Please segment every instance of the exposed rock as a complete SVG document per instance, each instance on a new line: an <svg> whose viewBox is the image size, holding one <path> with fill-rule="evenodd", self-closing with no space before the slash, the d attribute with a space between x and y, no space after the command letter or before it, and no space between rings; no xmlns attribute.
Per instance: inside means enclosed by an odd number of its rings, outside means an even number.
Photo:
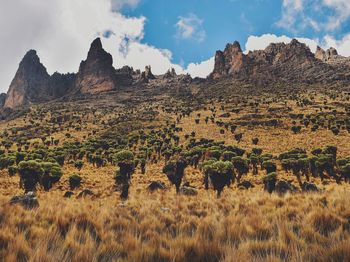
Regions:
<svg viewBox="0 0 350 262"><path fill-rule="evenodd" d="M319 190L317 186L315 184L307 182L304 182L302 185L302 191L307 192L318 192Z"/></svg>
<svg viewBox="0 0 350 262"><path fill-rule="evenodd" d="M294 39L288 44L281 43L275 44L270 44L265 50L251 51L247 54L243 53L238 42L227 45L224 51L217 51L215 57L215 64L214 69L210 77L212 79L218 79L230 77L237 81L247 82L261 85L265 85L278 82L293 83L297 82L309 84L318 83L325 83L339 81L350 82L350 75L346 69L339 70L320 60L324 54L320 47L317 53L318 60L315 56L305 44L301 43ZM337 52L333 49L326 52L325 56L334 56Z"/></svg>
<svg viewBox="0 0 350 262"><path fill-rule="evenodd" d="M186 186L182 186L180 189L180 193L184 195L190 196L194 196L198 194L198 193L197 189L196 189L192 187Z"/></svg>
<svg viewBox="0 0 350 262"><path fill-rule="evenodd" d="M148 190L152 192L156 190L162 190L166 189L165 184L163 182L157 181L153 181L149 184L148 189Z"/></svg>
<svg viewBox="0 0 350 262"><path fill-rule="evenodd" d="M160 210L165 213L172 211L170 209L170 208L165 207L161 207Z"/></svg>
<svg viewBox="0 0 350 262"><path fill-rule="evenodd" d="M126 66L125 66L120 69L117 69L116 72L116 80L118 84L118 86L128 86L132 85L133 81L133 76L135 73L132 67Z"/></svg>
<svg viewBox="0 0 350 262"><path fill-rule="evenodd" d="M10 203L11 204L19 204L23 206L23 207L27 209L31 209L39 207L39 203L34 193L35 192L29 192L24 195L20 196L15 196L11 198Z"/></svg>
<svg viewBox="0 0 350 262"><path fill-rule="evenodd" d="M326 51L320 47L318 46L316 50L315 57L316 58L322 61L327 62L327 61L337 57L338 55L338 53L336 49L332 47L326 50Z"/></svg>
<svg viewBox="0 0 350 262"><path fill-rule="evenodd" d="M141 73L139 82L147 83L150 81L148 80L153 80L157 78L153 75L153 74L151 70L151 66L146 66L144 71Z"/></svg>
<svg viewBox="0 0 350 262"><path fill-rule="evenodd" d="M76 90L84 94L92 94L109 91L115 90L117 86L115 71L113 67L113 60L112 56L103 49L102 44L100 38L96 38L92 43L86 60L81 62L80 66L79 71L76 78L75 85Z"/></svg>
<svg viewBox="0 0 350 262"><path fill-rule="evenodd" d="M6 93L1 93L0 96L0 107L1 109L4 105L6 100L6 95L7 97Z"/></svg>
<svg viewBox="0 0 350 262"><path fill-rule="evenodd" d="M315 58L320 59L318 60L324 61L326 56L326 54L325 50L318 46L317 47L315 54Z"/></svg>
<svg viewBox="0 0 350 262"><path fill-rule="evenodd" d="M93 196L95 195L92 191L88 189L85 189L81 191L77 196L77 198L82 198L88 196Z"/></svg>
<svg viewBox="0 0 350 262"><path fill-rule="evenodd" d="M14 109L15 108L26 106L32 103L49 101L50 100L64 96L68 91L74 87L75 74L62 74L56 73L51 76L47 73L46 69L40 60L35 50L30 50L24 57L21 62L14 78L12 81L5 99L1 96L1 107Z"/></svg>
<svg viewBox="0 0 350 262"><path fill-rule="evenodd" d="M5 108L13 108L22 106L26 105L31 102L39 101L39 99L44 97L48 93L49 79L50 77L45 68L40 62L40 60L35 50L29 50L20 63L19 67L15 76L11 83L4 105Z"/></svg>
<svg viewBox="0 0 350 262"><path fill-rule="evenodd" d="M334 57L338 56L338 53L336 49L332 47L328 49L325 54L326 58L326 60L328 60Z"/></svg>
<svg viewBox="0 0 350 262"><path fill-rule="evenodd" d="M168 79L175 78L177 76L176 73L175 69L173 68L169 69L164 75L163 78Z"/></svg>
<svg viewBox="0 0 350 262"><path fill-rule="evenodd" d="M54 98L58 98L62 97L66 95L72 90L74 89L75 77L77 76L74 74L61 74L56 72L50 77L49 82L49 87L50 87L48 91L50 97Z"/></svg>

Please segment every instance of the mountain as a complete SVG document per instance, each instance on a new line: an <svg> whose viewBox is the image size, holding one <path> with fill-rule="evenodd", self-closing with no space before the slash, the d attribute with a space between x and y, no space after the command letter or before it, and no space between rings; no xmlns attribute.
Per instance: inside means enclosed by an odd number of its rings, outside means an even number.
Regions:
<svg viewBox="0 0 350 262"><path fill-rule="evenodd" d="M92 42L92 43L86 60L81 62L78 74L77 75L75 85L76 90L82 93L94 94L97 93L116 90L118 83L117 84L116 74L115 70L113 66L113 57L102 48L102 44L100 38L98 38Z"/></svg>
<svg viewBox="0 0 350 262"><path fill-rule="evenodd" d="M74 81L74 74L68 74L65 75L56 73L51 76L48 74L46 69L40 60L35 50L29 50L20 63L19 67L14 78L11 83L9 90L4 100L3 107L6 108L14 108L28 105L33 102L45 102L59 97L63 95L71 88Z"/></svg>
<svg viewBox="0 0 350 262"><path fill-rule="evenodd" d="M310 84L321 83L350 82L350 67L338 67L326 62L323 58L327 56L332 57L337 55L335 48L323 53L319 48L315 56L305 44L301 43L294 39L288 44L281 43L275 44L270 44L265 50L251 51L247 54L244 54L238 42L227 45L224 51L217 51L215 57L215 66L210 78L218 80L218 79L229 78L239 81L265 85L277 83L303 83Z"/></svg>
<svg viewBox="0 0 350 262"><path fill-rule="evenodd" d="M29 101L38 101L40 97L44 98L47 94L47 89L49 82L50 77L45 68L40 62L39 58L35 50L29 50L26 54L20 63L19 67L15 76L11 84L5 100L4 107L7 108L12 108L28 104Z"/></svg>
<svg viewBox="0 0 350 262"><path fill-rule="evenodd" d="M251 51L245 54L237 41L226 46L225 51L216 51L214 70L207 79L193 79L188 75L177 75L174 69L170 69L164 75L158 76L153 75L150 66L146 66L145 71L135 70L127 65L117 70L113 66L113 57L103 49L100 38L96 38L91 45L86 60L82 61L77 74L61 74L57 72L50 76L34 50L29 51L22 60L6 95L2 94L0 98L0 109L12 109L29 105L33 103L39 103L81 94L86 95L93 95L113 91L123 92L127 87L132 87L128 92L140 89L148 89L155 93L164 93L180 95L187 95L194 90L199 90L210 84L213 80L217 82L229 80L231 82L240 82L264 86L273 86L277 83L290 84L298 83L311 84L339 84L348 85L350 81L350 58L340 56L334 48L326 50L318 47L315 54L304 44L294 39L288 44L281 43L271 44L264 50Z"/></svg>

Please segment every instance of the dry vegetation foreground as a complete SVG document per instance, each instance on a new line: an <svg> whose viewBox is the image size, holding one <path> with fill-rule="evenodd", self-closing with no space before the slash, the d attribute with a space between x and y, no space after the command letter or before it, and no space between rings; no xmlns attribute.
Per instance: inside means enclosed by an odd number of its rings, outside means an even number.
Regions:
<svg viewBox="0 0 350 262"><path fill-rule="evenodd" d="M0 219L1 228L0 235L0 256L3 261L186 261L348 261L350 254L350 208L348 202L350 195L349 185L335 187L323 193L288 194L283 197L262 192L247 192L226 190L225 197L217 199L210 192L202 191L196 196L191 197L174 194L173 190L160 193L144 194L132 194L127 202L120 202L116 197L102 200L80 199L60 199L54 194L40 195L40 208L33 210L26 210L19 206L11 206L5 203L9 200L1 196Z"/></svg>
<svg viewBox="0 0 350 262"><path fill-rule="evenodd" d="M97 99L34 105L11 120L0 121L0 261L191 261L350 261L350 91L329 90L324 94L315 89L305 93L291 93L282 90L276 94L247 95L245 88L242 96L235 93L223 98L180 99L148 96L141 94L137 97L122 97L109 94ZM35 190L39 206L30 207L25 203L10 201ZM152 184L159 188L150 190ZM84 191L86 196L78 197ZM24 196L35 196L31 193Z"/></svg>

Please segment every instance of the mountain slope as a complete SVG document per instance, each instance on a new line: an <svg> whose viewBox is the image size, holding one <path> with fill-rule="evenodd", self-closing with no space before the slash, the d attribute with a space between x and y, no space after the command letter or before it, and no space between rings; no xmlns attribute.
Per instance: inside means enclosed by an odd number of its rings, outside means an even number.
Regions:
<svg viewBox="0 0 350 262"><path fill-rule="evenodd" d="M251 52L244 54L238 42L227 45L224 51L217 51L215 58L215 66L210 78L219 79L229 77L240 81L267 85L278 82L293 83L304 83L308 84L321 83L333 83L337 82L350 83L350 67L338 67L317 58L315 56L305 44L301 43L294 39L288 44L281 43L269 45L265 50L260 50Z"/></svg>

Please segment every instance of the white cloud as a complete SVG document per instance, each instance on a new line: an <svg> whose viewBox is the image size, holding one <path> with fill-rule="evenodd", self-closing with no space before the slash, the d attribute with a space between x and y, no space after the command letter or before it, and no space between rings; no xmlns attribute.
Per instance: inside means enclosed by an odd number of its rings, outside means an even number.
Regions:
<svg viewBox="0 0 350 262"><path fill-rule="evenodd" d="M125 6L129 7L134 8L139 4L140 0L112 0L112 9L115 10L119 10L123 8Z"/></svg>
<svg viewBox="0 0 350 262"><path fill-rule="evenodd" d="M293 39L289 37L284 35L282 36L277 36L273 34L263 34L265 35L257 36L249 36L246 43L245 48L245 52L256 50L262 50L266 48L269 44L274 43L284 43L289 44L292 40ZM319 44L319 40L317 39L299 38L295 38L300 42L305 43L310 49L313 52L315 52L317 47Z"/></svg>
<svg viewBox="0 0 350 262"><path fill-rule="evenodd" d="M339 54L345 56L350 56L350 34L348 34L339 40L337 40L332 37L328 35L324 37L323 42L324 46L328 47L332 47L336 48Z"/></svg>
<svg viewBox="0 0 350 262"><path fill-rule="evenodd" d="M215 57L213 57L209 59L200 63L192 63L188 65L186 72L193 76L196 76L204 78L210 74L213 71L214 67Z"/></svg>
<svg viewBox="0 0 350 262"><path fill-rule="evenodd" d="M180 39L190 39L195 40L199 42L203 42L205 40L206 34L205 30L203 28L203 20L199 18L195 15L195 14L191 13L186 16L180 16L178 21L175 26L176 26L177 30L176 37Z"/></svg>
<svg viewBox="0 0 350 262"><path fill-rule="evenodd" d="M306 28L310 27L316 31L325 30L329 32L341 28L350 17L350 5L349 0L283 0L282 7L282 12L281 19L275 24L279 27L294 33L301 32Z"/></svg>
<svg viewBox="0 0 350 262"><path fill-rule="evenodd" d="M182 67L171 62L172 56L170 50L163 50L140 42L144 36L145 17L124 17L119 10L124 6L135 7L140 0L45 0L1 0L0 17L0 49L2 53L0 61L0 92L6 92L22 58L29 49L36 49L42 62L47 68L49 73L57 72L77 72L81 60L85 58L91 42L98 36L108 35L108 39L103 36L102 41L105 49L113 55L115 68L125 65L130 65L137 69L144 69L144 66L150 64L155 74L160 74L173 67L180 73L185 71Z"/></svg>

